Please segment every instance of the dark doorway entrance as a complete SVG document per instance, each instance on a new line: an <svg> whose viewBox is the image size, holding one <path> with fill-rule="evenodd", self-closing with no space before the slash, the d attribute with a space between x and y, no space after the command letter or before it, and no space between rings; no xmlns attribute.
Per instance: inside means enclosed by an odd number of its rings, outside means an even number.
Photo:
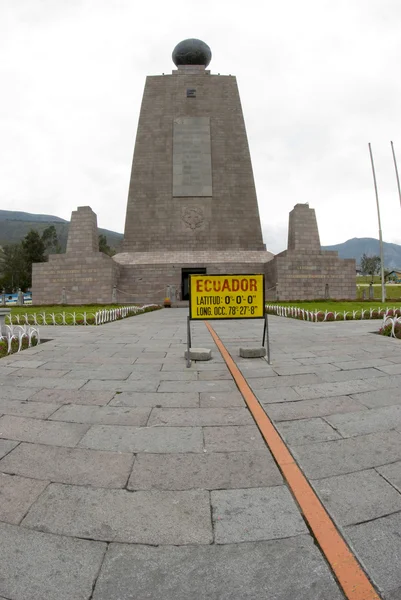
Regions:
<svg viewBox="0 0 401 600"><path fill-rule="evenodd" d="M182 268L182 300L189 300L189 274L206 274L207 271L206 268Z"/></svg>

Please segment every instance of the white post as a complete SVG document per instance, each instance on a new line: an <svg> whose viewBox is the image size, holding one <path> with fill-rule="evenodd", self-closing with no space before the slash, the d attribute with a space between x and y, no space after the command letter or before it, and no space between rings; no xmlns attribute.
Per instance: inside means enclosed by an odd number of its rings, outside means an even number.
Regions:
<svg viewBox="0 0 401 600"><path fill-rule="evenodd" d="M384 260L383 245L381 223L379 205L378 192L375 172L372 151L370 142L368 145L370 154L372 169L375 191L377 208L379 229L380 252L381 266L381 276L382 298L382 303L386 302L385 301L385 294L384 271Z"/></svg>

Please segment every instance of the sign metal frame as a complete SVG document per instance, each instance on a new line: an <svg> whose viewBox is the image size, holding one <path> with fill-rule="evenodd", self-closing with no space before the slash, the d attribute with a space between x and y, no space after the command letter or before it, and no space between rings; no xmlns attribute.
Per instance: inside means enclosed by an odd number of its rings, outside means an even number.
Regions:
<svg viewBox="0 0 401 600"><path fill-rule="evenodd" d="M222 320L227 321L239 319L248 320L263 319L264 323L262 342L262 347L266 347L267 363L271 364L269 336L268 315L265 306L265 275L261 273L246 274L242 273L242 274L189 274L189 314L187 317L187 368L191 367L190 349L192 344L191 337L191 331L190 326L192 321ZM215 277L230 277L234 278L239 277L245 277L249 278L257 276L262 277L263 287L263 315L255 316L215 316L211 317L207 315L193 318L192 313L191 291L192 281L192 277L201 277L199 276L212 278Z"/></svg>

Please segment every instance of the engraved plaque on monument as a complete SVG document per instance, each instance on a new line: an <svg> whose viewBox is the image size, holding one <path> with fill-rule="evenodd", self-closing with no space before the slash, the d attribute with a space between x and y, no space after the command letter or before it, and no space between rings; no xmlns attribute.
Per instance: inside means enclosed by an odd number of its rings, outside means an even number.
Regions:
<svg viewBox="0 0 401 600"><path fill-rule="evenodd" d="M211 154L210 117L181 117L174 119L173 134L173 197L212 197L212 173Z"/></svg>

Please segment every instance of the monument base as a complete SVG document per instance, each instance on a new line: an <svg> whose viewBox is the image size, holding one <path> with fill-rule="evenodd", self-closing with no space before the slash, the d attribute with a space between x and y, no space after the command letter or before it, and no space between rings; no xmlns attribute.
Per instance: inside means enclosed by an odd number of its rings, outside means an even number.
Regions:
<svg viewBox="0 0 401 600"><path fill-rule="evenodd" d="M162 303L165 297L169 297L172 302L179 302L188 300L188 277L190 273L227 274L240 274L265 273L267 263L273 259L273 254L266 251L248 251L235 250L231 251L199 251L141 252L119 253L112 258L120 267L120 276L118 286L118 303Z"/></svg>

